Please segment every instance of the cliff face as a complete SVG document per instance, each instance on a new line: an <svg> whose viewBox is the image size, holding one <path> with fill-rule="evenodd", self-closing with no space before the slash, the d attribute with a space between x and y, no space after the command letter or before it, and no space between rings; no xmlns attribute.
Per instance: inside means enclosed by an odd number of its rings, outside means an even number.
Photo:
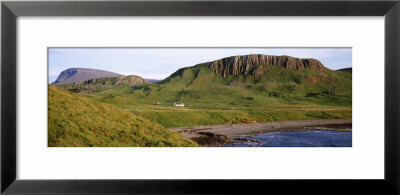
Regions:
<svg viewBox="0 0 400 195"><path fill-rule="evenodd" d="M198 66L205 66L211 69L215 73L219 74L225 77L229 75L235 75L242 74L246 75L248 74L252 74L257 77L267 70L258 65L274 66L278 66L283 67L289 70L296 70L309 69L314 71L319 70L326 69L321 62L315 59L305 59L297 58L289 56L276 56L256 54L251 54L253 55L235 56L229 57L214 61L201 64Z"/></svg>

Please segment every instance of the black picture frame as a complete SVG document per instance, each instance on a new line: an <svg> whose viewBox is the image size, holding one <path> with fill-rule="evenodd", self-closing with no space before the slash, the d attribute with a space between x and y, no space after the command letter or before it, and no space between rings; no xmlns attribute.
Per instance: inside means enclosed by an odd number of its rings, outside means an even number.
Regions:
<svg viewBox="0 0 400 195"><path fill-rule="evenodd" d="M282 194L361 194L365 193L380 194L400 194L400 180L399 176L400 168L400 119L400 51L400 5L399 0L372 1L368 0L327 1L321 0L298 0L280 1L272 0L250 1L225 1L221 0L211 1L113 1L1 1L1 8L1 174L1 193L6 194L252 194L259 193ZM20 16L385 16L385 142L385 175L383 180L24 180L16 179L16 125L17 71L16 48L17 19Z"/></svg>

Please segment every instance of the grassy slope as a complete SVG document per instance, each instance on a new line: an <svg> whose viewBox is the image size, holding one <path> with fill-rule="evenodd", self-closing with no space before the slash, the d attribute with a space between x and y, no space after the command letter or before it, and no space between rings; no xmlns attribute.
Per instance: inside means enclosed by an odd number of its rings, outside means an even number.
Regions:
<svg viewBox="0 0 400 195"><path fill-rule="evenodd" d="M295 70L290 71L277 67L263 67L269 70L257 79L252 76L237 75L225 78L213 73L206 67L195 66L178 71L169 78L160 83L132 87L126 86L115 86L90 92L87 97L103 102L115 105L156 122L166 127L171 127L233 123L244 123L254 120L261 122L289 120L321 119L338 118L352 118L351 106L352 102L352 73L327 70L317 72L306 70L299 71ZM186 108L177 108L170 105L175 101L182 101L183 98ZM162 105L154 105L159 101Z"/></svg>
<svg viewBox="0 0 400 195"><path fill-rule="evenodd" d="M73 94L55 87L49 84L49 100L48 107L49 111L48 134L48 146L52 147L67 146L99 146L103 147L116 146L197 146L194 142L177 133L171 131L158 124L126 111L111 105L91 100L82 96Z"/></svg>
<svg viewBox="0 0 400 195"><path fill-rule="evenodd" d="M351 73L352 73L352 67L348 67L350 68L345 68L337 70L338 71L346 72Z"/></svg>
<svg viewBox="0 0 400 195"><path fill-rule="evenodd" d="M244 76L245 75L230 76L223 78L219 75L210 72L210 70L204 67L195 67L186 70L168 79L161 84L152 86L152 88L142 91L142 97L149 99L165 94L169 93L170 99L163 99L169 103L180 100L183 95L185 101L200 103L202 102L213 103L218 102L222 104L253 105L260 105L282 103L282 104L299 103L313 103L322 105L345 106L351 106L351 95L352 91L351 78L351 73L340 72L327 70L316 72L308 70L287 70L277 67L269 67L267 72L258 79L255 79L252 75Z"/></svg>

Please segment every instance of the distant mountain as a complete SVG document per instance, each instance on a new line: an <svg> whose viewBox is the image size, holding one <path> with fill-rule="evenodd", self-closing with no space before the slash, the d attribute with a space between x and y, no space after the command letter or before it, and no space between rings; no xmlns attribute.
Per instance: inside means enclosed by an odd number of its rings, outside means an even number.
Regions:
<svg viewBox="0 0 400 195"><path fill-rule="evenodd" d="M107 88L115 86L128 86L130 87L140 85L148 84L152 83L148 81L139 76L133 75L131 75L127 76L107 77L95 78L83 81L75 82L76 83L61 84L57 86L62 89L69 90L76 93L86 93L89 91L98 91Z"/></svg>
<svg viewBox="0 0 400 195"><path fill-rule="evenodd" d="M347 72L352 73L352 67L347 68L339 69L337 71Z"/></svg>
<svg viewBox="0 0 400 195"><path fill-rule="evenodd" d="M152 83L157 83L163 80L151 79L144 79Z"/></svg>
<svg viewBox="0 0 400 195"><path fill-rule="evenodd" d="M73 83L81 81L84 81L96 78L107 77L115 77L122 76L122 75L115 73L107 71L94 69L82 68L70 68L61 72L56 81L51 84L55 85Z"/></svg>

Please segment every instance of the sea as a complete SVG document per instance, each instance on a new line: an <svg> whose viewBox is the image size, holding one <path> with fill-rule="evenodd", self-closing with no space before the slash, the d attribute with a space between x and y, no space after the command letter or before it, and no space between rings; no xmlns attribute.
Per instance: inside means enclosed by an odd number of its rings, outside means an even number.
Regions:
<svg viewBox="0 0 400 195"><path fill-rule="evenodd" d="M226 144L224 147L352 147L352 132L348 132L328 130L322 130L316 129L314 130L300 131L274 132L264 133L252 136L244 136L239 138L250 139L253 141L240 141L233 143Z"/></svg>

